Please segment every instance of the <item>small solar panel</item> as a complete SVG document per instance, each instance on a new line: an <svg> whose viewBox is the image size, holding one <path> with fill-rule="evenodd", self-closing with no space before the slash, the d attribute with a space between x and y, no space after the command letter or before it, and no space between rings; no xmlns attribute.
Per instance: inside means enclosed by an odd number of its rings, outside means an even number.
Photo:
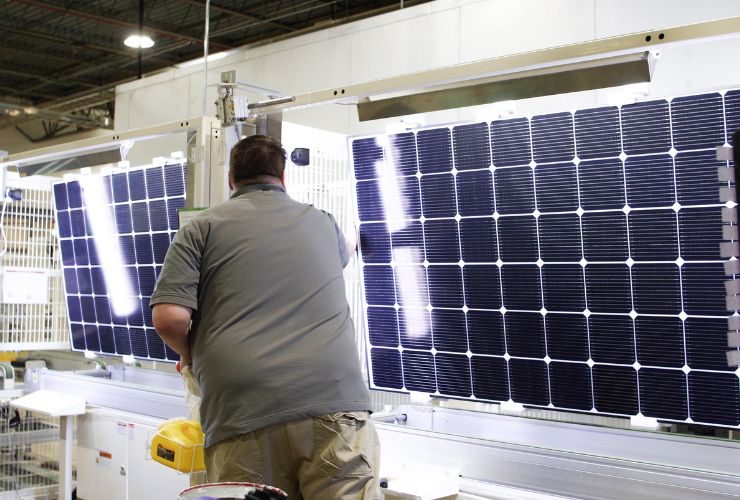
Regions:
<svg viewBox="0 0 740 500"><path fill-rule="evenodd" d="M175 361L179 358L159 337L153 327L149 304L153 290L171 240L179 226L178 210L185 206L185 167L178 163L104 175L92 175L54 184L53 188L60 243L64 287L73 350L113 355L129 355L143 359Z"/></svg>
<svg viewBox="0 0 740 500"><path fill-rule="evenodd" d="M397 135L355 138L352 142L360 231L361 264L365 294L371 389L421 391L435 396L494 402L508 401L538 407L734 427L740 426L740 371L726 365L727 326L725 258L719 254L723 231L722 208L728 206L719 196L717 168L728 164L716 161L714 147L723 145L740 123L740 91L734 90L488 122L437 127Z"/></svg>

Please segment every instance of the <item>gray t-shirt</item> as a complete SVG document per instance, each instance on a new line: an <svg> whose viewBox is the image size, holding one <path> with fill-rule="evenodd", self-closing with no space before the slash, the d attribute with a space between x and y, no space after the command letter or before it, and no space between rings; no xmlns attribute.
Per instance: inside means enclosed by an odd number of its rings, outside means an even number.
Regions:
<svg viewBox="0 0 740 500"><path fill-rule="evenodd" d="M179 230L169 250L151 302L178 304L195 310L190 335L193 368L202 392L201 416L207 446L233 436L291 420L342 411L370 410L369 392L361 372L354 336L354 328L345 294L343 268L349 259L343 236L332 216L311 206L294 201L279 186L260 184L241 187L227 202L205 211Z"/></svg>

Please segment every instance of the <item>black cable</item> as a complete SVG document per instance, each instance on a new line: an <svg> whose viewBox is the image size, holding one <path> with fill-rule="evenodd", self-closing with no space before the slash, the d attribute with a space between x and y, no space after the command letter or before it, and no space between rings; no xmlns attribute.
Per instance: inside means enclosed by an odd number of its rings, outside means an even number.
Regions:
<svg viewBox="0 0 740 500"><path fill-rule="evenodd" d="M139 37L143 36L144 18L144 0L139 0L138 23ZM138 51L137 68L137 79L141 79L143 76L143 49L141 45L141 41L140 39Z"/></svg>

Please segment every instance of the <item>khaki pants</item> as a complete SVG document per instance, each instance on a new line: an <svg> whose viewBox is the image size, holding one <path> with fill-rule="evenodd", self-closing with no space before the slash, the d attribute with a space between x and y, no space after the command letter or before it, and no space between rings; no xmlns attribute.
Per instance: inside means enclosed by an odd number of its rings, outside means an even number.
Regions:
<svg viewBox="0 0 740 500"><path fill-rule="evenodd" d="M234 437L211 445L205 451L207 482L251 482L271 485L286 491L290 500L371 500L376 496L378 477L380 446L373 423L369 420L367 412L344 412L303 419L276 425Z"/></svg>

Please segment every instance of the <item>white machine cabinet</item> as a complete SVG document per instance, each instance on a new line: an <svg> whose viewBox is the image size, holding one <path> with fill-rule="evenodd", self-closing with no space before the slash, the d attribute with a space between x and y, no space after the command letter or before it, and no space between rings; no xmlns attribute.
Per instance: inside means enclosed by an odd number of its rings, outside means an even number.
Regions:
<svg viewBox="0 0 740 500"><path fill-rule="evenodd" d="M150 459L148 452L147 445L157 427L162 420L141 415L101 408L93 408L78 419L77 494L77 498L84 500L122 500L175 499L181 491L189 486L189 476L166 467Z"/></svg>

